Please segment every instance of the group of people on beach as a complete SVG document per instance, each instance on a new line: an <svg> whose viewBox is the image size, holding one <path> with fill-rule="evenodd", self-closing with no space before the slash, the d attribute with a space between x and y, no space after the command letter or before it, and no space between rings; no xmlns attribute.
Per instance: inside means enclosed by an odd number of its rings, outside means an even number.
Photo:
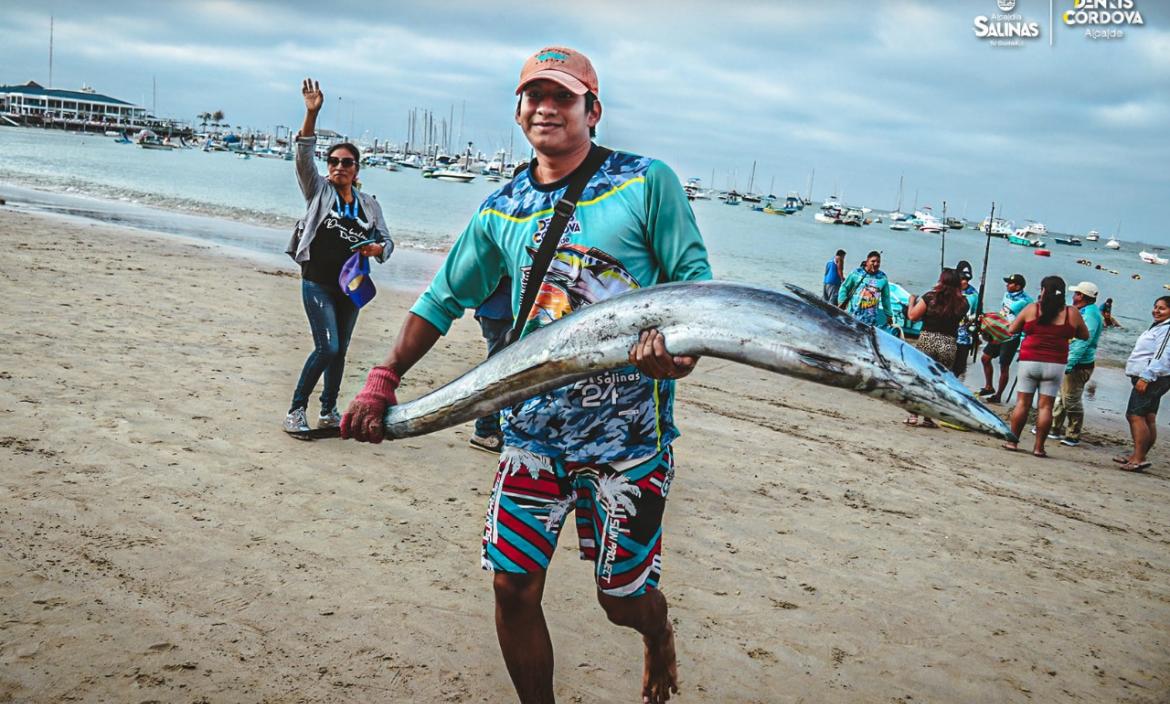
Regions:
<svg viewBox="0 0 1170 704"><path fill-rule="evenodd" d="M592 142L603 111L597 74L585 54L556 45L533 53L520 70L514 118L532 147L534 158L480 205L429 286L412 306L385 361L373 367L344 414L337 407L346 354L361 307L374 295L367 261L385 262L394 249L378 200L359 188L360 150L351 143L333 144L326 153L327 177L317 172L315 124L325 99L318 83L308 78L300 85L306 112L296 140L296 174L307 205L286 250L302 269L302 299L314 341L295 388L283 429L295 437L309 436L308 396L324 376L316 427L362 442L382 442L384 417L403 378L467 310L474 310L491 355L514 340L595 302L658 283L711 279L706 247L679 179L663 162L628 152L610 151ZM509 675L521 702L554 702L552 644L541 605L548 567L569 514L573 512L580 556L593 564L596 599L610 622L637 631L644 643L642 701L663 703L679 690L674 635L661 585L662 520L675 469L673 405L675 382L693 372L698 359L669 353L661 332L646 330L629 351L627 368L531 398L477 422L471 445L499 456L484 525L480 562L492 575L498 640ZM1082 304L1095 302L1097 288L1085 282L1074 288L1074 306L1066 306L1064 280L1045 277L1037 304L1025 294L1023 276L1012 275L1003 301L1009 337L983 355L989 390L993 358L1004 368L1020 347L1019 402L1011 420L1018 436L1035 390L1042 394L1036 454L1042 455L1058 387L1063 393L1055 415L1068 421L1070 437L1080 432L1079 395L1092 365L1092 349L1075 352L1072 381L1062 380L1072 338L1095 350L1096 341ZM970 324L979 314L969 262L945 269L933 289L911 300L906 318L923 323L917 346L945 367L961 373L976 338ZM1135 347L1133 413L1147 424L1135 429L1135 452L1124 458L1124 468L1140 467L1154 439L1153 419L1170 370L1163 360L1170 313L1170 297L1155 305L1156 326ZM881 252L869 252L860 268L845 274L843 250L826 267L824 297L864 323L879 327L891 309L889 281L881 270ZM930 428L934 421L911 416L906 422ZM1003 373L993 398L1003 395Z"/></svg>
<svg viewBox="0 0 1170 704"><path fill-rule="evenodd" d="M989 403L1002 403L1013 361L1019 356L1015 380L1016 400L1010 415L1011 430L1018 438L1027 423L1035 400L1037 408L1032 455L1047 458L1046 439L1058 440L1065 447L1080 445L1084 422L1083 392L1096 367L1096 352L1104 327L1121 327L1111 316L1112 298L1098 307L1099 287L1085 280L1069 288L1060 276L1047 276L1041 281L1038 297L1034 298L1026 291L1027 281L1019 272L1004 278L1005 290L998 310L985 314L980 310L979 293L971 284L971 263L961 260L954 269L944 267L934 288L920 296L911 296L905 320L923 324L915 346L958 376L964 376L974 340L980 336L988 342L980 356L985 382L977 394ZM1170 295L1154 301L1152 326L1140 335L1125 366L1132 388L1125 413L1135 449L1113 459L1126 471L1143 471L1151 465L1146 456L1156 440L1156 417L1161 398L1170 388L1170 357L1164 353L1170 334ZM838 250L825 266L824 297L864 322L890 331L893 317L888 278L880 270L881 252L870 252L862 264L846 276L843 270L845 250ZM910 415L905 424L929 428L938 427L932 419ZM1003 448L1016 452L1019 443L1007 442ZM994 383L996 366L999 370L998 386ZM1069 305L1066 290L1073 295Z"/></svg>

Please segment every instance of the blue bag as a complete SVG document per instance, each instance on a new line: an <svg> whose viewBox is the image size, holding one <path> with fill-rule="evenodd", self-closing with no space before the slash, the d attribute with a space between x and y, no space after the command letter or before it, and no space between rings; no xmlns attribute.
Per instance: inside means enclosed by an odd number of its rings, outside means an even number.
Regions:
<svg viewBox="0 0 1170 704"><path fill-rule="evenodd" d="M355 252L343 265L339 277L339 283L342 289L349 297L355 306L360 309L374 298L377 292L374 284L370 276L370 269L367 257Z"/></svg>

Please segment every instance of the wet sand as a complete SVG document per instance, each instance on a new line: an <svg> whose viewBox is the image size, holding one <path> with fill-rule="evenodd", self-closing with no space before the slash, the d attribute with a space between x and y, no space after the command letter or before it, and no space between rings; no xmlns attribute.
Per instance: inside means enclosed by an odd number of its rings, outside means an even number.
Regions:
<svg viewBox="0 0 1170 704"><path fill-rule="evenodd" d="M258 263L207 245L0 208L0 297L0 605L0 701L333 702L410 701L495 702L515 700L495 640L489 576L479 569L478 546L494 466L490 456L467 449L470 426L374 447L335 441L297 442L278 430L310 341L292 266ZM710 358L680 389L678 469L667 512L663 584L677 633L683 702L858 701L1163 702L1170 699L1170 464L1156 447L1150 474L1122 474L1108 460L1127 440L1118 423L1091 425L1086 443L1074 450L1051 444L1048 461L1002 451L994 439L956 431L906 428L899 408ZM590 572L566 534L551 571L544 603L557 653L556 693L562 702L636 701L640 689L641 647L633 633L610 626L594 601ZM348 399L391 341L413 296L384 289L358 321L342 395ZM403 400L420 395L480 361L483 346L473 321L465 320L404 381Z"/></svg>

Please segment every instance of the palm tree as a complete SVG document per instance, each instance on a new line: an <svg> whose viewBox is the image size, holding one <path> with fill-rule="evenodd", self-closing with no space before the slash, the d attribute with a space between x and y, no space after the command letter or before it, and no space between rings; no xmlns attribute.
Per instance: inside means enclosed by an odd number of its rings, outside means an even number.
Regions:
<svg viewBox="0 0 1170 704"><path fill-rule="evenodd" d="M222 126L225 116L223 110L217 110L212 113L211 118L213 126L218 127Z"/></svg>
<svg viewBox="0 0 1170 704"><path fill-rule="evenodd" d="M204 112L200 113L196 116L200 119L200 123L201 127L205 130L212 116L210 112Z"/></svg>

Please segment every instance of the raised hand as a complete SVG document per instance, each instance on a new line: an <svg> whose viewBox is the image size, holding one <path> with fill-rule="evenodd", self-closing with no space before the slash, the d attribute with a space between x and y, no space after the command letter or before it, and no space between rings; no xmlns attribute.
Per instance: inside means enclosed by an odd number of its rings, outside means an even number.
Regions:
<svg viewBox="0 0 1170 704"><path fill-rule="evenodd" d="M318 83L310 78L303 79L302 89L302 93L307 111L314 113L318 113L324 103L324 97L321 91Z"/></svg>

